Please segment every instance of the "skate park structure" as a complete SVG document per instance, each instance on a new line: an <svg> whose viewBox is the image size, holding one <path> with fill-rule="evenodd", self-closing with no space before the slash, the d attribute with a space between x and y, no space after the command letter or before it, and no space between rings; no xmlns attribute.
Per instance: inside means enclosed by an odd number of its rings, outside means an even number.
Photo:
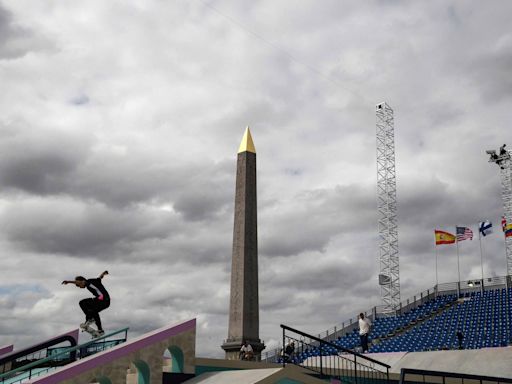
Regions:
<svg viewBox="0 0 512 384"><path fill-rule="evenodd" d="M56 353L50 353L48 357L29 363L0 376L0 383L10 384L17 383L83 383L87 384L92 383L108 384L129 382L151 384L162 383L163 367L163 356L166 350L171 354L171 371L177 374L194 373L196 320L192 319L181 323L164 327L143 335L130 341L121 343L89 355L81 356L84 350L92 345L100 347L108 341L116 332L106 335L103 340L99 338L77 346L67 347ZM60 361L59 357L63 355L67 357L73 354L77 356L70 362L66 360L67 364L56 369L54 362Z"/></svg>
<svg viewBox="0 0 512 384"><path fill-rule="evenodd" d="M196 320L193 319L176 325L164 327L102 352L70 364L53 373L32 381L31 383L47 384L56 383L86 383L97 382L103 384L110 384L126 382L127 378L127 367L134 367L139 381L148 384L162 384L162 357L165 350L169 350L173 357L172 366L175 373L193 373L195 350Z"/></svg>

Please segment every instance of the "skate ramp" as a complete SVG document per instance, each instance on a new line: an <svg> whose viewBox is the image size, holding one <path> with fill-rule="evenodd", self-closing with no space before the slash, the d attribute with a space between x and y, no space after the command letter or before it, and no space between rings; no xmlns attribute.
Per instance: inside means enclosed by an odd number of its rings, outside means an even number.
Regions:
<svg viewBox="0 0 512 384"><path fill-rule="evenodd" d="M368 356L385 364L392 366L398 364L399 361L403 359L406 354L408 354L408 352L381 352L383 353L378 353L368 354Z"/></svg>
<svg viewBox="0 0 512 384"><path fill-rule="evenodd" d="M283 368L274 368L272 369L263 369L243 370L235 371L213 372L206 373L200 376L185 382L188 384L237 384L241 383L252 384L260 383L263 379L267 378L280 371Z"/></svg>
<svg viewBox="0 0 512 384"><path fill-rule="evenodd" d="M249 369L213 372L207 372L193 379L186 381L186 384L276 384L326 384L326 382L313 377L308 374L309 372L295 365L288 365L285 367L277 366L274 368L269 368ZM258 366L258 364L253 365Z"/></svg>
<svg viewBox="0 0 512 384"><path fill-rule="evenodd" d="M39 378L33 379L26 383L53 384L59 383L72 384L87 384L95 382L110 384L124 383L127 379L127 372L134 369L138 374L138 384L162 384L162 371L163 355L166 349L172 353L174 359L173 364L176 373L194 373L196 319L180 323L164 327L131 340L107 350L77 361Z"/></svg>

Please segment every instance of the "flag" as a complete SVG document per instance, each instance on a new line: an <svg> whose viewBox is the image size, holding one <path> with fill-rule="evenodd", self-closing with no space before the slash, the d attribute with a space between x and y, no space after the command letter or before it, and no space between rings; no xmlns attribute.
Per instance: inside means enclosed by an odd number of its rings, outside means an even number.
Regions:
<svg viewBox="0 0 512 384"><path fill-rule="evenodd" d="M479 232L484 236L488 235L488 234L492 233L492 223L489 221L479 222Z"/></svg>
<svg viewBox="0 0 512 384"><path fill-rule="evenodd" d="M461 241L468 239L472 240L473 236L473 233L471 229L467 227L456 227L456 237L458 242Z"/></svg>
<svg viewBox="0 0 512 384"><path fill-rule="evenodd" d="M507 224L505 227L504 233L505 231L505 237L512 237L512 222L511 224Z"/></svg>
<svg viewBox="0 0 512 384"><path fill-rule="evenodd" d="M447 244L451 244L455 243L456 238L453 234L446 232L438 230L435 230L435 233L436 245Z"/></svg>
<svg viewBox="0 0 512 384"><path fill-rule="evenodd" d="M502 229L505 235L505 237L512 237L512 222L511 224L507 224L507 222L505 216L502 216Z"/></svg>

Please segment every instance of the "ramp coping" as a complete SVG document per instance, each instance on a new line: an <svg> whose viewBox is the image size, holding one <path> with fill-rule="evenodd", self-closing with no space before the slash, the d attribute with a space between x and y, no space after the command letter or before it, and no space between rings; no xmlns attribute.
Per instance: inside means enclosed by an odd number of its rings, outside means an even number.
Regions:
<svg viewBox="0 0 512 384"><path fill-rule="evenodd" d="M11 344L6 345L0 346L0 356L4 355L13 351L14 348L12 344Z"/></svg>

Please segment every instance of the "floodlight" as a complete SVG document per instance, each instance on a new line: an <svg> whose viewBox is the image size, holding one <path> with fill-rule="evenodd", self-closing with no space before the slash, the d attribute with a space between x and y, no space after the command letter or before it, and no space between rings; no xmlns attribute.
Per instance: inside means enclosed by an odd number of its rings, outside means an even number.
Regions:
<svg viewBox="0 0 512 384"><path fill-rule="evenodd" d="M385 274L379 274L378 278L379 282L379 285L387 285L391 284L391 277Z"/></svg>

